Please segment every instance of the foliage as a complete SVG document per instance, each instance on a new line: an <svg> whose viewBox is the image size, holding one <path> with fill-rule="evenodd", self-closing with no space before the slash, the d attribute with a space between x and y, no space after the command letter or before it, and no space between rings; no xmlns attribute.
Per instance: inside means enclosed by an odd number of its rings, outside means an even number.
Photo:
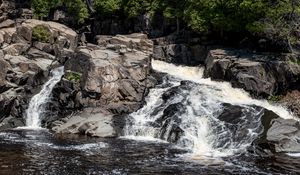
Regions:
<svg viewBox="0 0 300 175"><path fill-rule="evenodd" d="M121 9L122 0L95 0L94 3L95 8L97 12L101 14L105 14L114 13L116 11Z"/></svg>
<svg viewBox="0 0 300 175"><path fill-rule="evenodd" d="M32 39L36 41L43 42L50 42L51 34L50 30L45 26L41 25L37 25L37 26L33 28L32 33Z"/></svg>
<svg viewBox="0 0 300 175"><path fill-rule="evenodd" d="M274 102L279 102L283 97L279 95L275 96L277 95L273 96L269 96L268 99L269 101Z"/></svg>
<svg viewBox="0 0 300 175"><path fill-rule="evenodd" d="M86 1L78 0L31 0L31 4L34 12L35 17L40 18L42 18L47 17L50 11L50 9L59 7L60 6L65 6L70 14L75 17L76 20L79 24L84 22L85 19L89 17L89 14L87 6L85 2Z"/></svg>
<svg viewBox="0 0 300 175"><path fill-rule="evenodd" d="M81 79L81 75L82 76L80 73L71 71L67 71L66 74L65 78L70 81L74 83L79 83Z"/></svg>
<svg viewBox="0 0 300 175"><path fill-rule="evenodd" d="M161 0L124 0L123 3L124 10L129 17L135 17L142 14L148 13L153 14L159 11L163 5Z"/></svg>
<svg viewBox="0 0 300 175"><path fill-rule="evenodd" d="M47 0L31 0L31 4L33 8L34 12L34 15L37 17L47 17L50 10L49 1Z"/></svg>
<svg viewBox="0 0 300 175"><path fill-rule="evenodd" d="M176 19L178 29L181 22L198 32L212 32L219 33L222 38L224 32L240 32L256 34L263 34L272 38L283 38L290 44L296 43L297 39L294 33L299 26L300 8L300 0L211 0L93 0L95 12L89 12L87 7L86 0L32 0L32 5L35 15L41 17L46 17L50 9L59 6L64 6L68 8L69 13L75 17L79 23L83 23L85 19L89 17L90 13L97 16L108 16L116 14L127 15L128 18L136 17L140 15L149 14L162 14L167 18Z"/></svg>
<svg viewBox="0 0 300 175"><path fill-rule="evenodd" d="M75 18L79 24L84 22L85 19L89 17L89 14L87 6L85 2L86 1L78 0L62 0L68 9L68 11L71 15L75 17Z"/></svg>

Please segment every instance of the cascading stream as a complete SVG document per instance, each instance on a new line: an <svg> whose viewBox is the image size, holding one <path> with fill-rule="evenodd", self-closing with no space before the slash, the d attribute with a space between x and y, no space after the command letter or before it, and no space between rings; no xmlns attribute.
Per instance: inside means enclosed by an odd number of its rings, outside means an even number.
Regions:
<svg viewBox="0 0 300 175"><path fill-rule="evenodd" d="M243 152L257 137L261 133L263 129L260 123L260 119L264 115L263 108L272 111L279 116L285 119L290 119L294 117L289 111L279 105L271 104L265 100L260 100L252 99L248 93L241 89L233 88L228 82L215 82L210 79L203 78L203 68L178 66L159 61L153 60L152 65L153 69L159 72L166 73L162 84L151 90L146 100L146 105L136 112L130 115L124 130L125 137L133 139L147 138L156 138L172 142L178 146L186 149L195 155L211 156L215 157L232 155L237 152ZM233 110L239 111L239 115L223 119L222 115ZM191 81L183 83L181 81Z"/></svg>
<svg viewBox="0 0 300 175"><path fill-rule="evenodd" d="M64 74L64 67L58 67L51 71L51 75L52 77L43 85L42 89L39 93L32 97L30 101L29 106L26 112L26 127L33 128L40 128L41 126L41 120L45 111L45 109L47 102L49 102L50 97L53 89L57 83L61 80L61 78Z"/></svg>

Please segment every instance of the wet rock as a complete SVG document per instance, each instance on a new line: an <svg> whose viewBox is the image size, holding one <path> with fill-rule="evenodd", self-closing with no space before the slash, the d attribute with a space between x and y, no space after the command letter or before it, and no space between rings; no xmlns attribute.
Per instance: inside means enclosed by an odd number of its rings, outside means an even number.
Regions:
<svg viewBox="0 0 300 175"><path fill-rule="evenodd" d="M300 124L298 121L294 120L291 119L287 120L280 118L273 120L270 128L267 132L267 136L266 138L269 143L269 144L273 144L275 149L274 151L277 152L291 152L289 153L296 152L300 152L300 146L299 142L300 134Z"/></svg>
<svg viewBox="0 0 300 175"><path fill-rule="evenodd" d="M221 80L230 81L234 87L242 88L249 92L255 96L261 96L265 97L267 96L285 93L286 91L298 81L297 78L300 74L300 66L285 59L289 59L285 55L259 54L249 53L244 51L228 49L217 49L210 51L205 64L206 65L205 74L206 77L210 77L214 80Z"/></svg>
<svg viewBox="0 0 300 175"><path fill-rule="evenodd" d="M25 124L23 120L18 118L10 117L6 118L0 123L0 130L2 130L14 128L25 126Z"/></svg>
<svg viewBox="0 0 300 175"><path fill-rule="evenodd" d="M113 125L113 115L106 111L99 109L92 108L88 108L76 115L72 116L65 120L56 121L52 123L52 130L58 133L80 134L88 135L92 136L101 137L117 137L116 132Z"/></svg>
<svg viewBox="0 0 300 175"><path fill-rule="evenodd" d="M183 104L179 103L175 103L177 104L172 104L167 107L163 112L163 116L157 120L156 119L156 123L158 123L161 125L160 138L164 140L167 140L168 142L175 143L181 138L184 133L184 132L179 126L181 122L180 117L182 113L183 113L185 109L184 110Z"/></svg>

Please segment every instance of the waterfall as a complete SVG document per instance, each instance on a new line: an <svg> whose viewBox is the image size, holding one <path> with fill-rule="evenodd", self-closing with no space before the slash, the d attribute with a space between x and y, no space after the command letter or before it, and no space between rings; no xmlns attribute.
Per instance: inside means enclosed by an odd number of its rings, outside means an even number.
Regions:
<svg viewBox="0 0 300 175"><path fill-rule="evenodd" d="M248 93L241 89L233 88L230 83L224 82L215 82L208 78L203 78L203 68L199 67L193 67L179 66L159 61L153 60L152 65L153 69L159 72L165 73L164 79L163 83L150 90L149 94L146 99L146 105L139 110L133 113L128 117L124 132L125 138L136 139L141 139L156 138L175 143L179 147L189 150L194 155L219 157L231 155L238 152L244 152L258 136L263 130L260 120L264 113L263 108L268 109L284 119L290 119L294 117L290 112L281 106L275 104L271 104L265 100L260 100L252 99ZM228 115L222 118L224 114L232 112L234 110L239 111L239 116Z"/></svg>
<svg viewBox="0 0 300 175"><path fill-rule="evenodd" d="M45 111L46 105L49 100L52 91L55 86L61 79L61 78L64 74L64 67L58 67L51 71L51 78L43 85L42 89L39 93L32 97L30 101L29 106L26 112L26 126L32 128L40 128L41 126L41 120Z"/></svg>

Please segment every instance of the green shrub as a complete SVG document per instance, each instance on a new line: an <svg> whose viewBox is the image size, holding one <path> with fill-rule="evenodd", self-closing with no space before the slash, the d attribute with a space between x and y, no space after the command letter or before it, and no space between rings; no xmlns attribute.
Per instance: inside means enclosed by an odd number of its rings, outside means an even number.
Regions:
<svg viewBox="0 0 300 175"><path fill-rule="evenodd" d="M268 100L272 102L279 102L282 98L282 96L278 95L272 95L268 97Z"/></svg>
<svg viewBox="0 0 300 175"><path fill-rule="evenodd" d="M67 71L66 74L65 78L70 81L74 83L79 83L81 79L82 74L77 72L69 71Z"/></svg>
<svg viewBox="0 0 300 175"><path fill-rule="evenodd" d="M45 26L41 25L37 25L39 26L34 27L32 33L32 38L34 41L45 42L50 42L51 34L50 30Z"/></svg>

